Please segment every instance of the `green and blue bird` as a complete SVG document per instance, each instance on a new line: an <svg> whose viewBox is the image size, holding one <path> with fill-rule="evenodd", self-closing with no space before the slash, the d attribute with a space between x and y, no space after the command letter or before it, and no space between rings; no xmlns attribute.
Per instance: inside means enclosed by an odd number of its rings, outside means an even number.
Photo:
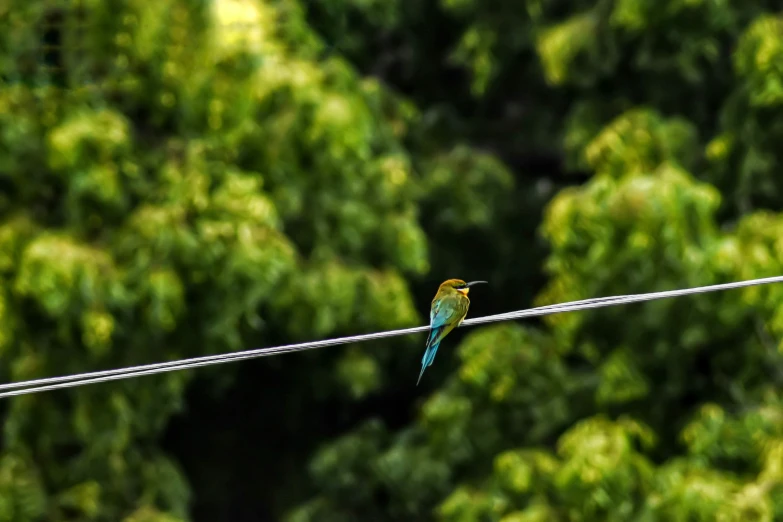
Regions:
<svg viewBox="0 0 783 522"><path fill-rule="evenodd" d="M426 345L426 349L422 359L422 366L417 385L427 367L432 365L440 343L446 335L462 323L466 316L470 302L467 296L472 285L483 283L487 281L475 281L468 283L459 279L449 279L441 284L431 304L430 319L430 330Z"/></svg>

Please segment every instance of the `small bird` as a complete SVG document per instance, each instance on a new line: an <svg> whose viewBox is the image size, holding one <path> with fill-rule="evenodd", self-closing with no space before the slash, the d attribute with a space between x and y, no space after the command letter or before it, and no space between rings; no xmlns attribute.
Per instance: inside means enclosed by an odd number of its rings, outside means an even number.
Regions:
<svg viewBox="0 0 783 522"><path fill-rule="evenodd" d="M445 336L462 323L466 316L470 302L467 295L471 286L480 283L487 283L487 281L475 281L468 283L459 279L449 279L441 284L432 302L430 316L430 332L427 340L425 352L422 359L422 368L417 382L418 386L425 369L433 363L440 343Z"/></svg>

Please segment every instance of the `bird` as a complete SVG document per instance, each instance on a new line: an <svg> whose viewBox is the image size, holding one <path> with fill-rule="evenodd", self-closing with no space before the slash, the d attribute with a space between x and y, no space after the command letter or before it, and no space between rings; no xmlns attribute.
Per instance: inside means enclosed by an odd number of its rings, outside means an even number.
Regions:
<svg viewBox="0 0 783 522"><path fill-rule="evenodd" d="M417 381L418 385L424 372L428 366L432 365L440 343L447 334L462 323L466 316L470 302L467 296L471 286L476 284L487 283L487 281L475 281L467 283L459 279L448 279L441 284L431 304L430 319L430 330L426 345L426 349L422 359L422 367Z"/></svg>

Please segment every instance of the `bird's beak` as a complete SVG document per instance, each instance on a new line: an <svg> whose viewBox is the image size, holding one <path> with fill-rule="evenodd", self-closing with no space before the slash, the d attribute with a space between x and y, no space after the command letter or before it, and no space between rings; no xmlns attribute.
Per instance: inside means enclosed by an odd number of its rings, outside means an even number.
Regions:
<svg viewBox="0 0 783 522"><path fill-rule="evenodd" d="M488 284L488 282L486 281L475 281L467 283L467 287L470 287L476 284Z"/></svg>

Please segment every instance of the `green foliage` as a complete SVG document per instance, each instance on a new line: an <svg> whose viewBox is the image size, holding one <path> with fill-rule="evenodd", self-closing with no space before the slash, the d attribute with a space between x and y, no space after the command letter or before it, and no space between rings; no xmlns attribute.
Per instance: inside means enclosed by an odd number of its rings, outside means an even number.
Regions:
<svg viewBox="0 0 783 522"><path fill-rule="evenodd" d="M3 380L18 380L226 351L264 343L264 338L329 336L338 332L410 326L420 320L402 274L420 274L428 268L426 237L417 220L418 185L409 151L403 146L407 122L416 116L375 82L363 79L342 59L315 60L321 46L294 2L282 5L244 0L207 4L168 0L159 2L89 3L82 14L88 30L78 39L70 30L75 14L65 10L62 53L51 77L25 73L25 49L43 53L39 31L56 7L11 3L14 31L1 37L20 53L1 53L5 69L19 73L0 84L0 180L4 188L0 206L0 344ZM187 519L190 490L180 468L153 448L172 415L181 409L190 374L178 373L147 379L12 400L4 422L5 446L11 454L35 455L24 460L10 456L0 464L7 483L0 499L4 519L21 522L77 516L84 520L169 521ZM340 361L323 360L341 376L340 385L357 398L377 390L384 377L378 357L353 351Z"/></svg>
<svg viewBox="0 0 783 522"><path fill-rule="evenodd" d="M303 510L295 511L290 520L319 520L337 513L370 513L371 520L436 519L445 521L774 520L783 512L778 454L781 407L779 388L783 354L777 346L782 293L776 286L545 317L546 331L511 325L490 326L468 336L459 349L460 367L422 406L420 418L361 460L372 462L393 453L408 454L416 495L404 494L389 483L380 467L358 468L348 459L335 459L331 474L347 469L363 474L360 498L390 497L386 509L354 497L349 504L324 491ZM722 227L719 219L728 211L722 201L735 197L718 175L701 181L694 177L706 157L718 161L718 145L704 146L713 131L684 106L679 116L663 116L674 107L637 89L647 105L630 108L599 125L606 107L591 100L591 84L615 66L606 43L620 33L603 34L603 11L597 6L540 31L537 42L545 76L555 84L573 83L585 92L567 125L563 144L575 162L595 173L585 185L561 190L548 205L540 229L551 250L545 265L550 281L538 298L539 305L606 295L651 291L767 276L781 273L779 215L761 210L734 216L735 226ZM683 31L707 31L717 41L737 32L739 18L711 3L662 9L625 2L617 5L610 18L626 39L676 18ZM690 56L668 53L649 42L647 62L637 57L636 66L678 76L679 96L701 77L692 66L717 61L712 45L681 50ZM770 41L776 30L764 19L751 25L739 41ZM710 22L697 28L688 23L688 9L702 9ZM352 433L325 448L320 455L348 444ZM726 149L743 157L730 138L718 138ZM734 62L738 63L751 44L739 43ZM421 483L418 473L446 468ZM725 107L737 103L730 91L723 91ZM460 3L459 8L480 11L478 4Z"/></svg>
<svg viewBox="0 0 783 522"><path fill-rule="evenodd" d="M706 152L711 164L713 174L718 182L729 190L737 207L744 212L756 206L768 207L775 206L780 197L781 187L776 173L780 160L779 151L775 144L783 134L780 118L783 73L781 69L783 42L780 35L780 28L783 21L780 17L767 14L759 17L753 21L739 39L733 61L736 82L721 112L721 133L708 144Z"/></svg>
<svg viewBox="0 0 783 522"><path fill-rule="evenodd" d="M777 275L783 270L783 186L777 173L783 162L783 20L769 1L645 0L546 2L278 0L80 2L76 4L13 0L0 7L0 129L0 378L3 382L89 371L310 339L411 326L423 321L434 284L447 277L489 279L491 291L475 295L472 313ZM454 335L430 381L410 392L421 336L268 359L252 369L194 373L180 372L16 398L5 403L0 461L0 521L172 522L201 519L193 504L227 509L240 482L277 518L295 522L423 520L525 522L775 521L783 518L783 286L769 286L550 316L539 323L502 323ZM241 424L217 427L198 407L220 399L218 388L252 401ZM176 442L167 454L162 440L185 408L199 456L189 459ZM224 480L233 453L251 473ZM55 53L45 43L53 30L61 44Z"/></svg>
<svg viewBox="0 0 783 522"><path fill-rule="evenodd" d="M0 459L0 520L6 521L23 520L33 520L41 518L46 513L47 496L40 477L29 459L13 454L5 454Z"/></svg>

